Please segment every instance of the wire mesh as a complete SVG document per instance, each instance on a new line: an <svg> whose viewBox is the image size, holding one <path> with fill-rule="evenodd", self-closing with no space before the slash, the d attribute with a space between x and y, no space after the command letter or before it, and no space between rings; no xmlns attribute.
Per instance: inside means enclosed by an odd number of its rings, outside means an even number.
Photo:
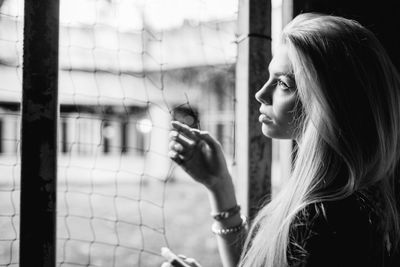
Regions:
<svg viewBox="0 0 400 267"><path fill-rule="evenodd" d="M222 144L230 162L234 163L234 66L236 59L236 29L237 1L173 0L166 1L114 0L61 0L59 93L60 101L58 182L57 249L57 266L156 266L161 263L160 247L166 246L199 259L205 265L214 265L219 261L213 237L209 230L208 206L206 197L200 186L191 181L184 172L171 162L167 156L170 121L174 119L211 132ZM19 134L21 89L23 0L6 0L0 4L0 73L2 80L0 87L0 165L2 176L0 180L0 266L18 265L19 185Z"/></svg>
<svg viewBox="0 0 400 267"><path fill-rule="evenodd" d="M185 218L190 232L197 218L208 218L207 202L202 198L203 205L195 202L202 197L192 198L185 212L177 204L191 198L184 190L193 190L194 186L186 181L187 177L167 157L169 128L171 119L177 119L190 125L207 129L214 133L224 145L229 155L233 155L234 62L236 57L235 36L235 11L222 19L209 13L214 10L207 1L191 1L196 14L188 14L188 1L79 1L80 11L75 8L78 1L61 1L60 58L60 92L61 114L60 136L58 238L58 266L156 266L163 261L159 255L161 246L169 246L181 252L177 241L184 232L180 226ZM180 217L176 210L188 213L187 217ZM207 222L206 227L208 240L212 239ZM216 255L215 245L209 249ZM182 16L182 21L175 21Z"/></svg>
<svg viewBox="0 0 400 267"><path fill-rule="evenodd" d="M20 140L19 136L20 122L20 106L22 82L21 57L22 45L23 5L23 1L15 1L12 3L9 1L0 1L0 71L1 75L0 94L0 173L1 173L0 186L0 266L13 266L18 265L19 225L20 165L19 152Z"/></svg>

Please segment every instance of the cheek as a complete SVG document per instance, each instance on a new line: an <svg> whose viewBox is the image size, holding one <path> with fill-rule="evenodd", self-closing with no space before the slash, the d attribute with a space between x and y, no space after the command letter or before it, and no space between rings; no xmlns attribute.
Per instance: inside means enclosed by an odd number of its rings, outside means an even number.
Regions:
<svg viewBox="0 0 400 267"><path fill-rule="evenodd" d="M292 123L295 116L294 111L296 100L295 96L291 96L289 97L280 97L274 98L273 107L274 118L277 124L285 125L290 124Z"/></svg>
<svg viewBox="0 0 400 267"><path fill-rule="evenodd" d="M288 138L293 139L295 134L295 130L297 125L295 125L295 113L294 111L295 107L296 99L293 95L293 97L284 97L276 99L273 103L274 120L276 129L280 134L282 138Z"/></svg>

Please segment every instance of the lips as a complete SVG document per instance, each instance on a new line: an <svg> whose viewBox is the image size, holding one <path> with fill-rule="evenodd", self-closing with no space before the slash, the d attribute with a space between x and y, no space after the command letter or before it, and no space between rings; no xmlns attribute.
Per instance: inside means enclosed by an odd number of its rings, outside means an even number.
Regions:
<svg viewBox="0 0 400 267"><path fill-rule="evenodd" d="M272 112L272 107L270 106L261 105L259 109L260 114L259 118L259 122L262 123L269 124L273 122L273 117L266 114L271 114Z"/></svg>
<svg viewBox="0 0 400 267"><path fill-rule="evenodd" d="M273 119L267 115L265 114L261 114L259 117L259 122L268 124L273 122Z"/></svg>

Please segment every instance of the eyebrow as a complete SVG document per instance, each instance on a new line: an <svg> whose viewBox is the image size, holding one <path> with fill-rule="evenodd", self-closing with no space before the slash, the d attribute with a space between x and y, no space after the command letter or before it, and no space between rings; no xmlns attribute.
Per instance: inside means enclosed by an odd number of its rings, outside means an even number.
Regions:
<svg viewBox="0 0 400 267"><path fill-rule="evenodd" d="M290 72L277 72L273 73L274 75L275 76L286 76L294 80L295 78L294 73ZM268 68L269 74L271 74L271 70L269 65Z"/></svg>
<svg viewBox="0 0 400 267"><path fill-rule="evenodd" d="M282 72L278 72L274 74L277 76L288 76L290 78L294 79L294 75L293 73L285 72L286 73Z"/></svg>
<svg viewBox="0 0 400 267"><path fill-rule="evenodd" d="M295 78L294 73L286 72L275 72L273 76L285 76L291 79L295 80ZM272 73L270 72L269 72L270 74Z"/></svg>

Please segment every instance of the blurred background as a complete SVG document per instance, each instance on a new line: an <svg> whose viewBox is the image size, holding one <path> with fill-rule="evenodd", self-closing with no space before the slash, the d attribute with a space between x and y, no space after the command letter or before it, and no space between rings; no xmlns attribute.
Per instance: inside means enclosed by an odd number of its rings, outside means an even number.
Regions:
<svg viewBox="0 0 400 267"><path fill-rule="evenodd" d="M177 253L195 258L205 266L220 266L216 243L210 230L211 222L206 190L194 182L167 157L170 120L178 120L191 126L209 131L221 142L230 168L234 168L237 156L235 131L237 111L235 93L238 42L243 39L237 32L239 1L233 0L60 0L59 89L60 115L58 128L57 239L57 266L159 266L163 260L159 255L161 246L167 246ZM24 0L0 0L0 266L18 266L19 249L20 183L20 134L22 86L22 61ZM307 11L317 11L355 18L373 30L381 40L397 66L400 61L398 46L400 41L392 35L399 26L396 17L395 1L383 1L378 5L372 1L284 0L271 0L271 19L272 55L281 29L294 14ZM271 194L276 193L290 174L292 142L272 140ZM237 192L245 189L237 186Z"/></svg>
<svg viewBox="0 0 400 267"><path fill-rule="evenodd" d="M161 246L168 246L176 252L196 258L205 266L215 266L220 264L215 240L211 232L208 200L204 189L193 181L167 157L170 120L179 120L191 126L210 131L221 143L231 167L234 161L235 67L237 56L237 28L238 2L229 0L60 0L59 96L60 108L58 158L57 265L62 266L158 266L163 261L159 255ZM22 59L24 4L23 0L5 0L0 2L0 190L0 266L18 266L20 174L20 132L22 84ZM281 2L273 1L276 30L281 27L279 13Z"/></svg>

